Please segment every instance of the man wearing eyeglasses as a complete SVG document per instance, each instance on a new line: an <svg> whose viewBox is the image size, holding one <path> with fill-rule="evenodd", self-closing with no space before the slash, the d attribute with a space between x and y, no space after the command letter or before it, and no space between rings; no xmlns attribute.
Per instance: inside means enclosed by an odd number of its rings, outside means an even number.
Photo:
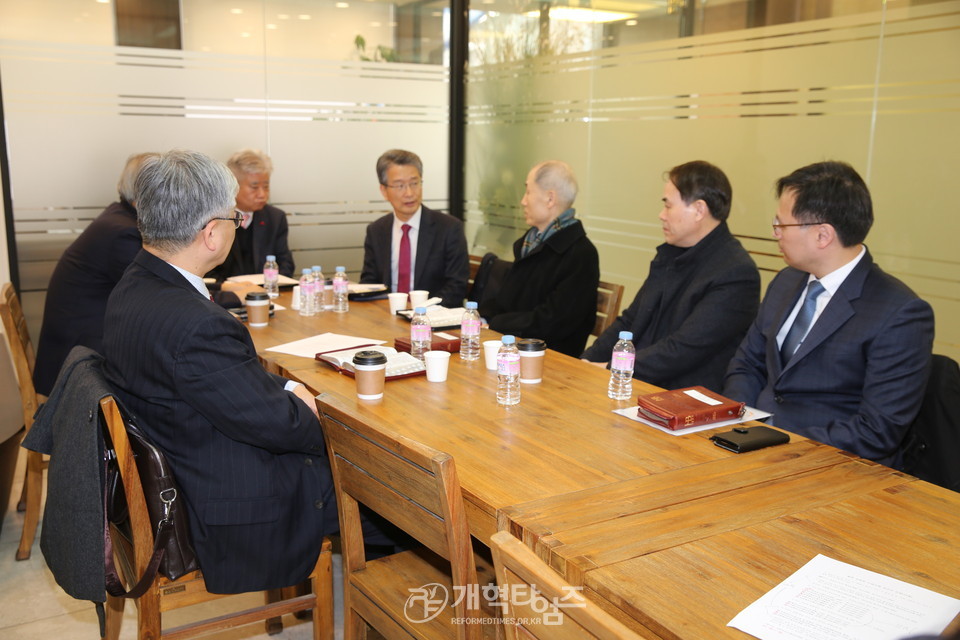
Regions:
<svg viewBox="0 0 960 640"><path fill-rule="evenodd" d="M293 257L288 245L288 228L286 212L269 204L271 175L273 171L273 165L269 156L260 150L244 149L233 154L226 163L238 181L239 189L236 198L236 214L240 220L234 242L224 262L215 268L207 275L221 281L232 276L261 273L267 256L271 254L276 256L280 274L288 277L293 275L295 267Z"/></svg>
<svg viewBox="0 0 960 640"><path fill-rule="evenodd" d="M872 202L866 184L851 166L838 162L820 162L797 170L777 182L779 205L773 229L787 265L770 284L755 321L730 364L725 379L724 394L774 414L771 422L791 431L891 466L900 464L898 448L919 409L928 375L934 332L933 309L902 282L880 269L863 243L873 222Z"/></svg>
<svg viewBox="0 0 960 640"><path fill-rule="evenodd" d="M463 223L452 216L422 206L422 162L415 153L394 148L381 155L377 162L376 169L382 195L394 211L368 224L364 245L364 261L360 283L383 283L393 292L428 290L431 297L441 297L443 307L458 307L463 305L469 273L469 261Z"/></svg>
<svg viewBox="0 0 960 640"><path fill-rule="evenodd" d="M233 243L239 216L233 209L238 184L226 166L199 153L175 150L146 159L137 178L138 210L143 247L112 292L106 310L103 341L104 373L124 405L167 456L187 505L193 542L209 590L216 593L245 592L293 585L305 579L317 560L322 536L339 530L331 476L313 397L304 387L263 370L246 327L213 302L201 276L224 260Z"/></svg>

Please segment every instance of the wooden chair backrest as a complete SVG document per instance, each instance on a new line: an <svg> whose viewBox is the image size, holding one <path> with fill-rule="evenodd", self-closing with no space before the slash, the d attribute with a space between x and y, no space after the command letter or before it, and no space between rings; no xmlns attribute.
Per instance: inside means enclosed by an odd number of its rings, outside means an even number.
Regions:
<svg viewBox="0 0 960 640"><path fill-rule="evenodd" d="M362 503L450 562L453 586L476 584L477 579L471 540L453 457L405 437L362 423L323 401L321 396L317 401L335 484L340 515L345 575L365 567L358 503ZM456 607L458 617L468 617L464 602Z"/></svg>
<svg viewBox="0 0 960 640"><path fill-rule="evenodd" d="M480 266L482 260L482 256L470 254L468 255L469 263L468 292L471 289L475 281L477 272Z"/></svg>
<svg viewBox="0 0 960 640"><path fill-rule="evenodd" d="M37 409L37 398L32 377L35 364L35 355L20 302L12 284L8 282L4 284L0 290L0 316L9 341L11 354L18 379L25 426L29 432L33 422L33 417Z"/></svg>
<svg viewBox="0 0 960 640"><path fill-rule="evenodd" d="M114 450L125 494L131 529L133 552L133 567L136 576L141 576L145 572L153 554L154 542L154 534L135 458L129 440L124 419L113 396L107 396L99 402L109 440L104 445ZM122 557L130 551L122 543L113 546L121 556L121 563L129 567L130 557Z"/></svg>
<svg viewBox="0 0 960 640"><path fill-rule="evenodd" d="M639 640L640 636L582 595L581 591L572 587L547 565L530 549L508 532L502 531L491 536L491 545L503 609L503 617L514 619L514 624L503 624L507 640L521 638L541 638L553 640L578 640L595 637L600 640Z"/></svg>
<svg viewBox="0 0 960 640"><path fill-rule="evenodd" d="M622 301L624 290L623 285L600 281L598 286L597 299L597 316L595 325L591 335L599 336L611 325L618 315Z"/></svg>

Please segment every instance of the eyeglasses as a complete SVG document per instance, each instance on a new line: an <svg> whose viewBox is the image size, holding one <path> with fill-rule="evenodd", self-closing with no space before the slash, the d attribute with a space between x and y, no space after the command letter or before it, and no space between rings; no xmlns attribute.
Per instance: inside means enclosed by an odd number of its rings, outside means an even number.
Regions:
<svg viewBox="0 0 960 640"><path fill-rule="evenodd" d="M399 193L401 193L408 188L412 191L416 191L422 187L422 181L416 180L406 183L401 183L389 184L383 185L387 188Z"/></svg>
<svg viewBox="0 0 960 640"><path fill-rule="evenodd" d="M235 217L214 217L209 220L225 220L234 222L236 230L240 228L243 222L244 218L242 214L237 211Z"/></svg>
<svg viewBox="0 0 960 640"><path fill-rule="evenodd" d="M774 234L779 234L783 228L790 227L802 227L814 225L823 223L816 221L808 223L779 223L775 218L772 225Z"/></svg>

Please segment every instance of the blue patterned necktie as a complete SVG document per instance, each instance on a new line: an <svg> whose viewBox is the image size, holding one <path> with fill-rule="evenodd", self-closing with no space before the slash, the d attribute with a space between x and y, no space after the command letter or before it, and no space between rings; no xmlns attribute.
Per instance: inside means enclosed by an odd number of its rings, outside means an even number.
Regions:
<svg viewBox="0 0 960 640"><path fill-rule="evenodd" d="M825 290L822 284L817 280L813 280L808 284L806 296L802 306L784 340L780 351L783 364L788 362L804 339L810 327L816 308L817 299Z"/></svg>

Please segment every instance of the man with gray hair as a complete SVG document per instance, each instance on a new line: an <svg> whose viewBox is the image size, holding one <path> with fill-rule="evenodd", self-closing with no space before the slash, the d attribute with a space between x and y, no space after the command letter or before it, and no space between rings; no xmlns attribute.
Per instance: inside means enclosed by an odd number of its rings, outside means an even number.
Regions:
<svg viewBox="0 0 960 640"><path fill-rule="evenodd" d="M109 295L142 246L137 228L134 182L144 160L154 154L140 153L129 156L118 181L119 201L109 205L98 215L62 254L51 276L48 286L33 378L36 392L49 396L66 356L74 346L83 345L97 351L101 349L104 313Z"/></svg>
<svg viewBox="0 0 960 640"><path fill-rule="evenodd" d="M304 581L317 560L322 536L338 530L334 492L322 435L312 395L301 385L264 371L246 327L212 301L202 276L223 261L230 250L241 216L234 211L237 182L226 166L199 153L175 150L146 159L135 182L143 247L110 296L105 316L103 345L104 373L125 407L157 445L166 453L188 508L193 541L209 591L231 593L289 586Z"/></svg>
<svg viewBox="0 0 960 640"><path fill-rule="evenodd" d="M227 166L233 173L239 185L235 203L236 212L242 216L242 221L233 244L223 263L211 271L208 275L222 281L230 276L261 273L268 255L275 255L281 274L289 277L294 275L294 260L288 245L288 225L285 211L267 203L270 196L270 181L273 170L272 159L260 150L244 149L233 154L227 161Z"/></svg>
<svg viewBox="0 0 960 640"><path fill-rule="evenodd" d="M575 216L573 205L578 189L576 179L570 166L561 161L545 161L533 167L526 178L526 190L522 201L526 223L532 227L514 245L514 263L506 274L497 294L481 304L480 311L492 330L521 337L544 339L548 347L571 356L579 356L595 323L599 265L598 251L587 237L582 224Z"/></svg>

